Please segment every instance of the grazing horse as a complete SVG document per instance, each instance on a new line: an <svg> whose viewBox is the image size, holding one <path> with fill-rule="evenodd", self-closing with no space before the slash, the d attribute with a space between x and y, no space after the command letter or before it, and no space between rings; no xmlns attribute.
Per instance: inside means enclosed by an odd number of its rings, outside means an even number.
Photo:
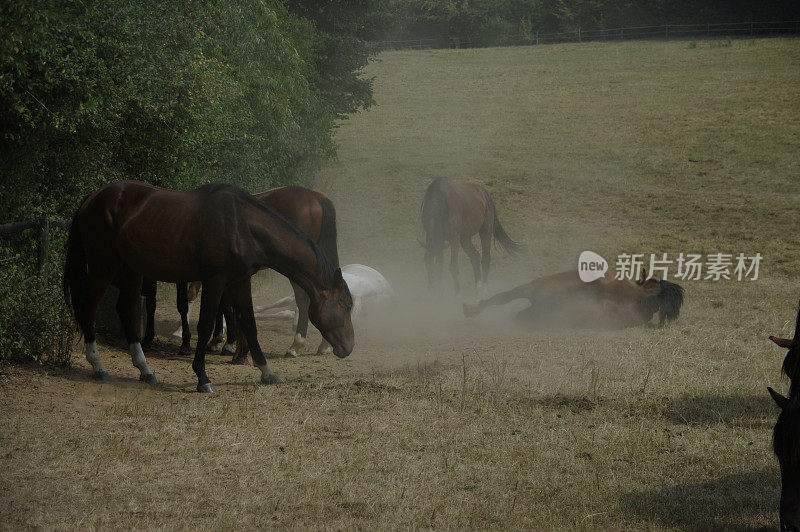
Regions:
<svg viewBox="0 0 800 532"><path fill-rule="evenodd" d="M134 365L140 370L140 379L153 385L156 381L146 362L135 325L138 319L138 300L142 286L142 276L175 284L200 279L203 283L197 345L192 366L198 378L197 391L212 393L214 389L205 371L205 354L223 291L233 304L264 384L281 382L268 365L258 343L251 296L251 276L260 269L272 268L298 284L310 297L309 317L333 347L334 354L343 358L350 354L354 344L353 329L350 317L352 299L341 273L311 239L277 212L238 187L225 184L208 185L193 191L170 191L132 180L108 184L85 199L75 214L69 233L64 274L65 299L71 307L84 337L87 359L92 366L95 379L108 380L108 374L100 359L96 343L94 323L97 305L109 283L116 278L123 302L118 307Z"/></svg>
<svg viewBox="0 0 800 532"><path fill-rule="evenodd" d="M435 287L441 282L444 250L448 242L451 247L450 271L453 278L455 291L459 292L458 269L458 250L460 245L471 261L477 290L480 296L485 289L491 261L490 254L493 236L509 254L517 254L522 248L508 236L498 219L494 203L486 189L476 183L460 183L441 177L433 181L426 191L421 210L422 224L426 234L426 243L420 242L425 249L425 261L430 287ZM471 237L477 233L480 237L481 245L481 254L475 249Z"/></svg>
<svg viewBox="0 0 800 532"><path fill-rule="evenodd" d="M285 186L252 195L258 200L271 207L288 220L293 223L317 245L334 268L339 267L335 208L331 200L321 192L299 186ZM299 351L306 343L309 319L309 297L297 282L291 281L296 303L299 311L293 343L286 351L286 356L296 357ZM178 284L178 308L181 319L181 334L182 342L180 350L182 354L190 353L191 332L188 323L188 311L200 288L200 282L193 282L188 285ZM222 311L216 319L213 343L221 342L223 333ZM228 341L222 349L233 353L232 347L234 335L229 327ZM148 304L148 325L154 320L155 302L152 307ZM223 305L222 310L228 312L227 321L232 322L229 306Z"/></svg>
<svg viewBox="0 0 800 532"><path fill-rule="evenodd" d="M351 313L351 320L355 321L356 317L365 307L372 310L396 304L396 296L391 286L382 274L371 267L359 264L350 264L342 267L342 275L349 288L353 302L353 307ZM286 308L295 306L295 296L287 296L265 306L256 307L255 312L262 318L296 318L297 314ZM233 363L246 363L247 347L246 340L237 326L235 320L231 320L229 330L234 336L237 346L233 359ZM317 354L327 354L331 348L330 344L323 338L317 350ZM268 314L264 311L273 311Z"/></svg>
<svg viewBox="0 0 800 532"><path fill-rule="evenodd" d="M581 281L577 269L540 278L528 283L495 295L474 305L464 304L463 309L466 317L475 317L488 306L506 304L517 299L528 299L532 305L517 314L515 321L521 324L548 324L580 328L617 329L639 325L648 324L655 313L659 314L659 326L663 326L665 322L677 319L683 300L683 288L676 284L664 280L646 279L644 273L641 281L621 280L605 276L588 283Z"/></svg>
<svg viewBox="0 0 800 532"><path fill-rule="evenodd" d="M800 530L800 386L798 360L800 352L800 309L797 316L794 338L791 340L770 336L771 341L788 350L781 369L790 379L789 398L785 397L768 386L768 391L781 410L773 432L773 450L779 461L782 483L779 511L781 530Z"/></svg>

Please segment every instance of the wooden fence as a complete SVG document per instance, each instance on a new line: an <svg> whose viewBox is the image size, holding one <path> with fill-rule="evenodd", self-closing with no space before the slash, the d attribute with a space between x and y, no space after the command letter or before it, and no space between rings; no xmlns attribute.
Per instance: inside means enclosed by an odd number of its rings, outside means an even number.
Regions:
<svg viewBox="0 0 800 532"><path fill-rule="evenodd" d="M526 34L499 35L488 39L484 42L460 40L456 38L441 37L406 40L397 40L377 41L369 43L375 50L407 49L456 48L469 48L479 46L531 45L574 42L624 40L695 38L769 36L800 33L800 21L772 21L764 22L685 24L667 24L655 26L624 27L592 30L583 30L579 28L572 32L543 33L536 31Z"/></svg>
<svg viewBox="0 0 800 532"><path fill-rule="evenodd" d="M38 241L37 272L43 279L46 275L46 267L49 254L50 240L50 232L51 228L68 228L72 221L67 219L53 218L46 215L34 220L0 224L0 235L19 233L31 229L38 229Z"/></svg>

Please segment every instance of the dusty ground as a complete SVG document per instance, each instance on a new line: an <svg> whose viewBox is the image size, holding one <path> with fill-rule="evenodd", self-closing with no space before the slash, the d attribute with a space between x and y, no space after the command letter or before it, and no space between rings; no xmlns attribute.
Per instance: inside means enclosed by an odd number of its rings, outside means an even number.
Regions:
<svg viewBox="0 0 800 532"><path fill-rule="evenodd" d="M70 370L0 367L0 525L4 528L376 527L646 529L765 528L777 525L778 468L768 445L776 414L764 386L786 387L778 375L782 353L765 339L768 334L791 335L800 294L798 220L800 110L797 98L800 40L734 41L730 48L707 42L592 44L477 50L385 53L373 67L378 107L341 124L340 157L317 174L314 184L329 193L338 207L342 261L370 264L384 273L402 297L396 311L358 323L356 351L346 360L313 355L319 335L313 332L306 354L295 360L280 357L292 339L289 324L260 321L260 341L284 385L259 387L255 368L228 365L221 355L208 356L208 372L219 393L211 397L197 394L189 359L178 356L168 337L178 324L167 286L159 310L159 346L147 359L161 383L156 389L140 384L127 354L112 336L100 351L113 380L93 383L79 346ZM533 277L574 267L579 252L589 248L610 259L620 252L760 252L765 257L759 282L686 282L687 298L680 321L662 330L524 332L507 325L513 306L494 310L471 322L460 316L460 303L474 292L428 294L419 244L419 203L427 183L437 175L481 181L492 191L508 234L528 245L528 253L517 261L496 250L491 292ZM288 292L288 284L276 276L261 275L256 304ZM469 287L469 266L462 255L461 282Z"/></svg>

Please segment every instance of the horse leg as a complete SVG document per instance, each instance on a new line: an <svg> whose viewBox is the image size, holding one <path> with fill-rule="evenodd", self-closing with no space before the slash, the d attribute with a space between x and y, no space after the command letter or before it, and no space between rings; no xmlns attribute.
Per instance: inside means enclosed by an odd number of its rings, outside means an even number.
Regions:
<svg viewBox="0 0 800 532"><path fill-rule="evenodd" d="M210 340L209 350L214 351L220 350L225 338L224 338L226 326L225 325L224 310L226 306L224 295L223 295L214 324L214 330L211 341Z"/></svg>
<svg viewBox="0 0 800 532"><path fill-rule="evenodd" d="M156 281L148 279L143 279L142 286L142 294L145 298L146 304L146 322L145 331L141 343L143 349L148 349L151 345L155 335L154 328L154 319L156 307L156 303L157 285Z"/></svg>
<svg viewBox="0 0 800 532"><path fill-rule="evenodd" d="M474 277L476 285L476 299L480 298L482 294L479 294L479 287L481 283L481 271L480 256L477 250L472 243L471 236L463 235L460 240L461 245L464 251L470 259L473 270Z"/></svg>
<svg viewBox="0 0 800 532"><path fill-rule="evenodd" d="M147 364L140 341L138 326L140 322L139 299L142 292L142 276L124 266L119 277L120 298L117 307L118 314L122 323L133 365L140 370L140 380L152 385L157 384L157 380Z"/></svg>
<svg viewBox="0 0 800 532"><path fill-rule="evenodd" d="M225 316L228 323L228 332L229 340L235 342L235 349L231 360L231 364L246 365L248 361L249 346L246 338L243 333L237 316L237 312L233 305L228 305L229 316Z"/></svg>
<svg viewBox="0 0 800 532"><path fill-rule="evenodd" d="M506 304L514 300L522 298L529 298L530 295L528 289L531 284L526 284L515 288L506 292L499 293L485 300L481 300L478 304L474 305L463 304L463 310L466 317L475 317L487 307L494 305L501 305Z"/></svg>
<svg viewBox="0 0 800 532"><path fill-rule="evenodd" d="M298 357L298 351L305 347L309 320L308 314L310 302L310 299L304 290L298 285L293 282L291 283L295 296L295 300L297 307L297 319L294 339L292 345L286 350L286 357Z"/></svg>
<svg viewBox="0 0 800 532"><path fill-rule="evenodd" d="M237 352L236 345L238 334L237 330L238 326L235 316L235 310L231 304L225 304L222 309L222 313L227 330L227 334L225 342L221 350L221 354L233 354ZM247 356L247 349L242 353L240 353L240 356Z"/></svg>
<svg viewBox="0 0 800 532"><path fill-rule="evenodd" d="M204 282L201 298L201 308L197 327L198 339L192 367L198 378L197 392L214 393L214 389L205 371L205 353L213 331L214 323L218 311L221 298L225 285L224 279L219 278Z"/></svg>
<svg viewBox="0 0 800 532"><path fill-rule="evenodd" d="M481 231L480 235L481 245L481 258L482 280L477 282L478 299L482 299L486 296L491 259L491 254L492 234L488 231Z"/></svg>
<svg viewBox="0 0 800 532"><path fill-rule="evenodd" d="M270 369L268 365L257 338L257 331L254 313L252 304L251 285L251 280L249 276L248 278L232 286L230 292L236 311L238 324L246 338L250 350L254 365L260 369L262 375L261 380L261 384L276 384L282 382L280 378Z"/></svg>
<svg viewBox="0 0 800 532"><path fill-rule="evenodd" d="M460 290L460 287L458 277L459 272L458 267L458 254L459 246L455 242L455 238L451 244L451 252L450 269L450 273L453 279L455 293L458 294Z"/></svg>
<svg viewBox="0 0 800 532"><path fill-rule="evenodd" d="M177 298L177 307L181 320L181 334L182 342L179 351L179 355L191 355L191 350L190 344L191 336L191 332L188 321L188 313L190 308L188 300L188 286L185 282L176 284Z"/></svg>
<svg viewBox="0 0 800 532"><path fill-rule="evenodd" d="M95 322L96 312L100 301L108 286L114 278L114 272L112 271L96 276L89 275L86 281L85 294L72 294L72 298L81 297L83 301L76 313L76 318L84 338L86 357L93 369L92 378L99 381L108 381L110 377L101 360L96 340Z"/></svg>

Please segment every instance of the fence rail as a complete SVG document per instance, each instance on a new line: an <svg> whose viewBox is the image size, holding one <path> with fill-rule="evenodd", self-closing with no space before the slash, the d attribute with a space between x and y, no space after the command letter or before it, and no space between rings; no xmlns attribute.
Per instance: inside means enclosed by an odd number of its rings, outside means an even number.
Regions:
<svg viewBox="0 0 800 532"><path fill-rule="evenodd" d="M438 37L403 40L374 41L369 43L375 50L450 48L467 48L480 46L529 45L576 42L618 40L636 40L660 38L664 39L698 37L745 36L764 36L800 33L800 21L767 21L760 22L686 24L668 24L652 26L637 26L587 30L578 29L570 32L543 33L536 31L525 34L515 34L499 35L484 41L466 41L455 38Z"/></svg>
<svg viewBox="0 0 800 532"><path fill-rule="evenodd" d="M49 253L49 240L50 229L55 227L64 228L71 226L71 219L51 218L47 215L33 220L15 222L0 224L0 235L19 233L31 229L39 229L38 241L37 272L41 278L46 277L46 266Z"/></svg>

